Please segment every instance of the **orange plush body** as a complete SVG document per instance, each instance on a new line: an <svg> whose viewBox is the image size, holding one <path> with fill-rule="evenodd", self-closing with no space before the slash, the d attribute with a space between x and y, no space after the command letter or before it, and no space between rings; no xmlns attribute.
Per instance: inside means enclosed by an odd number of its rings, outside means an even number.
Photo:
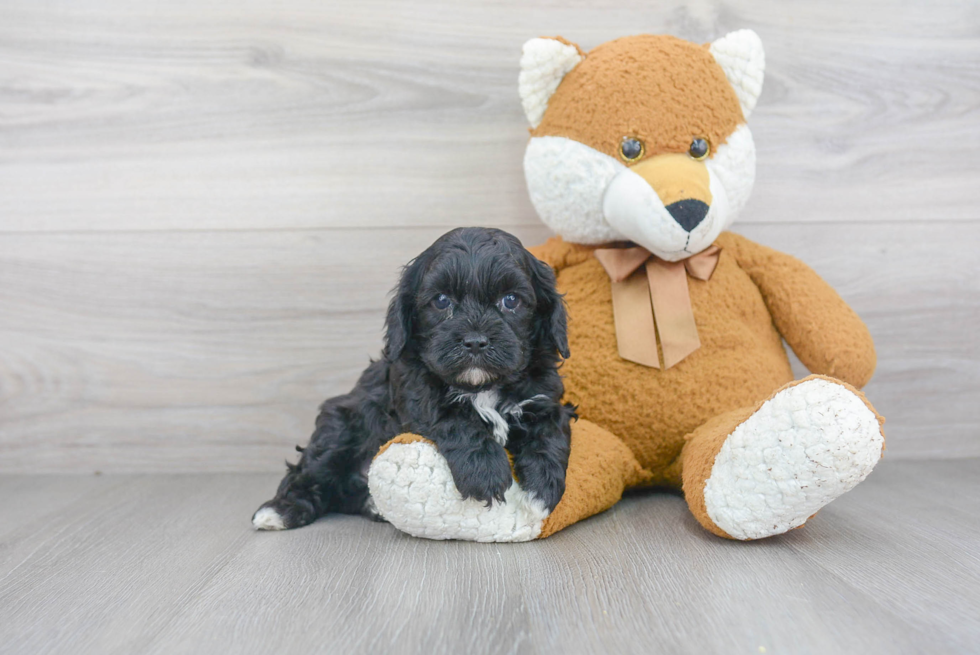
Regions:
<svg viewBox="0 0 980 655"><path fill-rule="evenodd" d="M724 233L714 242L722 248L718 265L709 281L689 280L689 292L702 347L673 367L659 371L622 359L618 354L609 277L593 254L593 247L569 244L557 237L531 251L556 269L560 291L565 294L570 316L569 343L573 356L563 364L567 399L578 405L581 418L615 435L628 449L640 471L623 465L622 488L647 484L681 488L687 464L703 470L702 455L712 461L716 452L699 453L696 442L684 453L684 446L697 429L721 417L719 426L706 425L711 436L728 435L742 414L750 414L760 403L795 380L782 342L783 336L811 371L861 387L871 378L875 364L874 344L862 321L826 283L800 261L731 233ZM560 507L546 525L552 531L560 529L559 512L568 510ZM688 485L700 486L698 476L689 476ZM707 517L695 510L703 524ZM616 450L617 458L623 459L623 450Z"/></svg>
<svg viewBox="0 0 980 655"><path fill-rule="evenodd" d="M670 37L640 36L609 42L586 54L563 39L534 39L525 46L520 86L532 132L524 164L529 190L539 215L559 235L531 251L554 268L568 307L570 356L563 368L567 399L578 406L580 420L574 424L565 496L552 514L543 514L515 483L506 503L483 509L459 499L433 446L419 437L402 437L375 460L368 479L383 515L402 530L424 537L508 541L543 537L615 504L628 487L657 485L682 489L694 516L713 534L740 539L762 538L798 527L820 508L864 479L879 459L884 444L881 419L859 390L871 377L876 363L873 342L863 322L819 276L797 259L725 231L747 199L754 179L754 147L745 121L761 90L763 63L761 44L753 33L742 30L703 47ZM642 256L676 271L687 258L719 248L716 264L707 279L686 278L686 299L700 345L673 363L658 339L652 362L638 363L626 349L620 289L594 251L623 244L645 248ZM783 339L815 376L794 381ZM645 278L642 266L627 278L656 297L660 278ZM641 301L660 331L672 321ZM669 293L684 295L684 280Z"/></svg>

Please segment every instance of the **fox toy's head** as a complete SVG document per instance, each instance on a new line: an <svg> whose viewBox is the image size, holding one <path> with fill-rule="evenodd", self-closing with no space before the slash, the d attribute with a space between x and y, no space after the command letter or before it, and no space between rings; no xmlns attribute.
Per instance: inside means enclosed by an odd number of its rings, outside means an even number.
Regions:
<svg viewBox="0 0 980 655"><path fill-rule="evenodd" d="M734 219L749 197L755 176L755 146L745 121L761 93L764 70L764 52L757 34L743 29L704 46L667 36L639 35L608 42L587 53L561 38L534 38L524 45L519 86L523 106L532 129L523 164L531 200L544 223L568 241L586 245L630 240L668 261L678 261L706 249Z"/></svg>

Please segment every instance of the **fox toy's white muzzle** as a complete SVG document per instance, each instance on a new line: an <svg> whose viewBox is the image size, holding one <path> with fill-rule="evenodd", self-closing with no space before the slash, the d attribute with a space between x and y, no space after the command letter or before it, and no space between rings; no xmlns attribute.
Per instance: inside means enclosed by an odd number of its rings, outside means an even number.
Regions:
<svg viewBox="0 0 980 655"><path fill-rule="evenodd" d="M626 239L644 247L658 257L667 261L680 261L707 248L721 231L722 223L718 218L727 214L727 197L712 176L710 183L712 192L711 205L697 199L685 198L674 202L667 206L650 183L631 169L624 169L607 186L603 199L603 214L607 223ZM695 203L705 206L707 211L684 212Z"/></svg>
<svg viewBox="0 0 980 655"><path fill-rule="evenodd" d="M642 170L642 163L630 169L621 161L567 137L550 136L531 138L525 154L524 167L530 198L539 216L555 232L571 243L599 245L617 241L633 241L666 261L678 261L704 250L731 224L749 197L755 176L755 147L747 125L740 125L703 165L708 181L701 180L702 188L694 192L679 182L686 176L670 170L662 171L673 180L661 185L661 171Z"/></svg>

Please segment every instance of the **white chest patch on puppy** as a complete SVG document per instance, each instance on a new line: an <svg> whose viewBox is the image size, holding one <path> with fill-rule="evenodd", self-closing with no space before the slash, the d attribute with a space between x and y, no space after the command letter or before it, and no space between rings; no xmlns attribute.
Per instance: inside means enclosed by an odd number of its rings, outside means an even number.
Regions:
<svg viewBox="0 0 980 655"><path fill-rule="evenodd" d="M502 446L506 445L509 432L507 421L498 409L499 396L497 390L487 390L472 394L467 394L468 398L483 421L492 427L494 439Z"/></svg>
<svg viewBox="0 0 980 655"><path fill-rule="evenodd" d="M494 440L506 447L509 433L509 428L506 416L510 416L520 420L524 406L536 400L545 399L546 395L540 394L518 403L508 402L500 404L499 393L495 388L474 393L470 392L457 392L455 400L460 402L469 400L483 421L492 427Z"/></svg>

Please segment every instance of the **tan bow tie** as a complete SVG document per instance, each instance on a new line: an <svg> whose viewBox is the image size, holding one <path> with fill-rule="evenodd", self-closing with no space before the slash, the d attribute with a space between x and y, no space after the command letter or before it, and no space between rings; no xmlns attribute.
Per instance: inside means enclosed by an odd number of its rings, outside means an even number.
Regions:
<svg viewBox="0 0 980 655"><path fill-rule="evenodd" d="M666 262L641 247L597 249L593 252L612 280L612 297L618 349L621 358L654 368L660 368L657 347L657 334L662 348L665 369L675 365L701 346L690 300L687 275L703 281L709 280L718 262L721 249L715 245L680 262ZM644 265L645 273L639 269Z"/></svg>

